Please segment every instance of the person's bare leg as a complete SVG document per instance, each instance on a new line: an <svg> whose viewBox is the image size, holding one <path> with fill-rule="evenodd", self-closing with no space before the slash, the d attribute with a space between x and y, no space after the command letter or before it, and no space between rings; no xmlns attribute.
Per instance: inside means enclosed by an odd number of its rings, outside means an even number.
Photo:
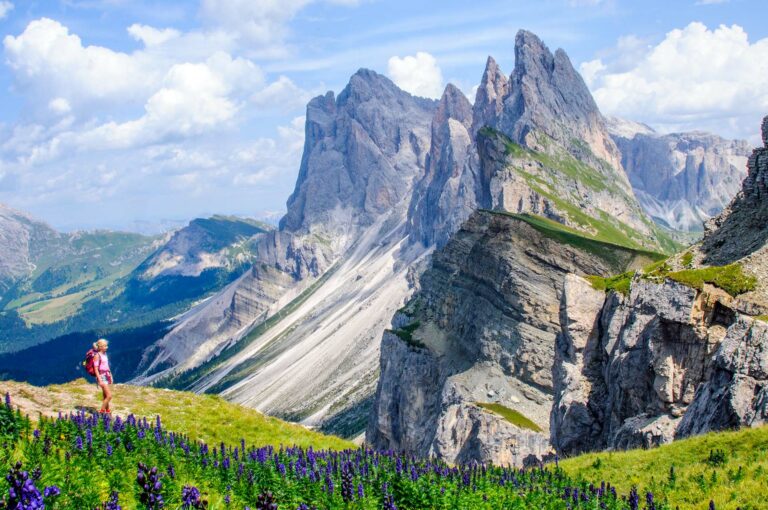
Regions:
<svg viewBox="0 0 768 510"><path fill-rule="evenodd" d="M112 395L111 390L108 384L103 385L104 398L103 405L106 412L111 412L110 406L111 398L112 400Z"/></svg>

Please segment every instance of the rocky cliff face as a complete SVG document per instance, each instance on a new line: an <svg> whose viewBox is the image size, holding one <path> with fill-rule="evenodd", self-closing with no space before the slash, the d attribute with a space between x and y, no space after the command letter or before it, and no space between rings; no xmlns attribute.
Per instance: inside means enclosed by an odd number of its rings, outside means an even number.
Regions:
<svg viewBox="0 0 768 510"><path fill-rule="evenodd" d="M476 212L432 259L431 266L420 279L420 290L394 318L393 330L384 334L381 359L381 374L366 440L379 447L436 455L454 462L474 460L520 465L530 456L541 458L549 449L547 430L553 390L552 369L555 341L560 331L559 302L567 274L607 274L641 262L634 251L573 236L573 245L558 237L563 231L541 220L490 212ZM483 403L498 403L533 421L531 428L515 424L477 405Z"/></svg>
<svg viewBox="0 0 768 510"><path fill-rule="evenodd" d="M462 92L450 83L446 88L432 120L430 150L426 160L426 173L414 191L409 213L412 241L417 241L426 246L443 245L478 206L480 180L478 175L479 161L472 131L472 107Z"/></svg>
<svg viewBox="0 0 768 510"><path fill-rule="evenodd" d="M609 130L622 155L622 163L638 198L646 212L660 222L672 228L684 230L701 230L704 221L720 213L741 188L750 149L748 143L742 140L726 140L716 135L698 132L661 135L644 126L614 118L609 120Z"/></svg>
<svg viewBox="0 0 768 510"><path fill-rule="evenodd" d="M32 218L31 216L4 206L0 204L0 296L18 279L28 275L34 270L34 264L35 252L41 250L36 245L59 237L58 233L45 224Z"/></svg>
<svg viewBox="0 0 768 510"><path fill-rule="evenodd" d="M551 418L552 443L557 450L567 454L606 448L650 447L701 432L764 424L768 418L768 324L764 320L766 309L766 251L764 195L768 165L762 160L768 149L755 149L742 190L722 215L712 220L702 245L691 248L686 263L680 254L666 262L671 266L735 263L755 280L754 288L735 297L709 284L692 287L663 278L635 275L628 295L612 292L607 297L589 288L586 282L569 276L561 305L562 333L558 340L554 367L555 395ZM767 139L768 121L763 123L763 136Z"/></svg>
<svg viewBox="0 0 768 510"><path fill-rule="evenodd" d="M506 78L494 60L489 57L471 113L467 102L453 86L447 88L433 121L431 146L425 178L419 183L410 208L413 241L442 246L474 209L481 208L542 215L591 234L615 241L661 249L669 248L640 207L622 168L618 149L610 137L604 120L584 83L562 50L552 53L534 34L520 30L515 43L516 66L510 78Z"/></svg>
<svg viewBox="0 0 768 510"><path fill-rule="evenodd" d="M351 77L349 85L335 98L333 92L313 99L307 109L305 148L297 184L278 231L261 235L253 245L255 263L252 270L220 294L185 315L147 358L153 361L138 382L157 381L194 390L215 392L260 410L317 426L333 418L341 433L360 432L366 412L359 413L356 406L373 394L380 336L391 316L411 292L409 271L429 248L406 246L406 216L415 183L424 177L437 102L412 97L395 86L388 78L363 69Z"/></svg>

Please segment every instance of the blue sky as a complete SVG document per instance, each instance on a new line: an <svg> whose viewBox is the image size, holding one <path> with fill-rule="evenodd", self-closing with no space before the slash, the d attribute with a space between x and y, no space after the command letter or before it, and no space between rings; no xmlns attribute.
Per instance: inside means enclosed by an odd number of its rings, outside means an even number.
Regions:
<svg viewBox="0 0 768 510"><path fill-rule="evenodd" d="M521 27L537 33L551 49L563 47L585 78L603 112L645 122L661 131L701 129L757 142L758 121L768 110L768 7L764 0L673 0L661 1L597 0L404 2L395 0L217 0L151 2L142 0L0 0L0 29L3 39L0 79L0 202L31 213L64 230L91 228L153 229L216 213L278 218L294 185L302 149L304 105L308 99L329 89L338 92L357 69L364 66L389 76L403 88L419 95L438 96L448 81L458 85L471 99L488 55L493 55L506 73L512 72L514 35Z"/></svg>

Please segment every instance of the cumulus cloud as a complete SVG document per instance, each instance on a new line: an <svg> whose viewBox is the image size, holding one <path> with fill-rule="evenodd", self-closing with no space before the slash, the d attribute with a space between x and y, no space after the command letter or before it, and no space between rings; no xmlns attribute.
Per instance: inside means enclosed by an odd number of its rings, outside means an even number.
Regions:
<svg viewBox="0 0 768 510"><path fill-rule="evenodd" d="M150 26L138 24L133 24L127 28L128 33L135 39L142 42L146 47L160 45L172 39L178 38L181 34L179 31L171 28L162 29L158 29Z"/></svg>
<svg viewBox="0 0 768 510"><path fill-rule="evenodd" d="M95 103L107 103L141 101L162 81L164 64L144 53L127 54L98 46L83 46L81 39L57 21L46 18L31 21L22 34L15 36L9 35L4 38L4 48L7 61L14 73L19 90L33 94L37 98L64 99L74 108L86 104L91 106Z"/></svg>
<svg viewBox="0 0 768 510"><path fill-rule="evenodd" d="M729 136L754 137L761 115L768 110L768 38L753 42L749 41L747 33L739 25L723 26L711 30L701 23L695 22L682 29L672 30L658 45L646 47L639 56L637 45L630 45L635 56L629 67L620 50L614 57L596 59L582 64L580 69L604 113L644 122L666 131L677 130L704 129Z"/></svg>
<svg viewBox="0 0 768 510"><path fill-rule="evenodd" d="M5 0L1 1L0 2L0 20L4 19L8 14L14 8L14 4L9 1Z"/></svg>
<svg viewBox="0 0 768 510"><path fill-rule="evenodd" d="M402 58L395 56L391 57L388 62L388 76L402 89L414 95L432 98L439 98L443 90L443 80L442 73L435 58L427 52L417 52L415 56L406 56Z"/></svg>
<svg viewBox="0 0 768 510"><path fill-rule="evenodd" d="M267 47L281 43L287 34L286 23L293 18L298 11L311 2L311 0L203 0L201 4L201 11L203 18L209 22L235 31L250 43Z"/></svg>

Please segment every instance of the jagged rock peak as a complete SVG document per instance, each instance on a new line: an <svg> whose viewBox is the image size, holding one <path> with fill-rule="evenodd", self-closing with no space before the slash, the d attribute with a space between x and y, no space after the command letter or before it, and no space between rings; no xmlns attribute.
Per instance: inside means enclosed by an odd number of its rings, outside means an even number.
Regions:
<svg viewBox="0 0 768 510"><path fill-rule="evenodd" d="M462 91L461 91L454 85L449 83L446 87L438 105L433 122L433 130L435 125L446 121L450 118L458 121L469 128L472 121L472 106Z"/></svg>
<svg viewBox="0 0 768 510"><path fill-rule="evenodd" d="M768 242L768 115L762 119L761 129L764 146L755 148L747 163L747 175L742 184L742 190L725 210L706 224L706 233L702 246L706 263L718 265L730 263L743 258L765 247Z"/></svg>
<svg viewBox="0 0 768 510"><path fill-rule="evenodd" d="M415 97L400 89L389 79L369 69L360 69L351 77L347 86L336 96L331 92L313 99L307 106L304 149L296 187L287 204L287 214L281 219L280 230L296 233L313 232L326 238L340 240L340 250L354 238L356 229L371 224L383 214L388 214L410 194L412 183L423 175L424 163L429 145L430 125L438 101Z"/></svg>
<svg viewBox="0 0 768 510"><path fill-rule="evenodd" d="M529 136L531 132L539 131L567 147L572 146L574 138L586 142L593 154L617 169L621 168L619 152L609 135L603 118L583 79L575 69L564 51L560 48L553 54L535 34L521 29L515 39L515 68L510 80L509 91L498 127L515 141L536 148L536 138Z"/></svg>
<svg viewBox="0 0 768 510"><path fill-rule="evenodd" d="M485 69L479 86L477 90L474 106L473 117L472 132L475 133L484 126L495 126L496 120L502 112L504 99L509 94L509 80L502 72L496 61L490 55L487 60Z"/></svg>

